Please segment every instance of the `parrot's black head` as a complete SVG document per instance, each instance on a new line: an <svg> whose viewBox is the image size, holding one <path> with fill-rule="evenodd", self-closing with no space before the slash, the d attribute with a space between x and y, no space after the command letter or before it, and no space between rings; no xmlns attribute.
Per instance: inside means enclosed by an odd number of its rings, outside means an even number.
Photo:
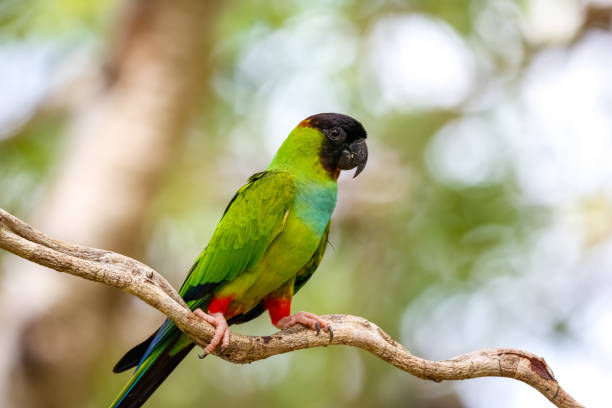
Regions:
<svg viewBox="0 0 612 408"><path fill-rule="evenodd" d="M366 141L367 134L363 126L356 120L346 115L334 113L321 113L309 117L303 121L300 125L318 129L325 137L320 153L320 159L323 166L330 174L337 176L341 170L346 170L357 168L354 178L365 168L368 156Z"/></svg>

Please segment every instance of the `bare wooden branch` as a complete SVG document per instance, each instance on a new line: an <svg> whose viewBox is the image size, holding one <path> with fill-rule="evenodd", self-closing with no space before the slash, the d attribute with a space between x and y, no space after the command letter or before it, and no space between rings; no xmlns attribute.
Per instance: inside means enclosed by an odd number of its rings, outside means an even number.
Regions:
<svg viewBox="0 0 612 408"><path fill-rule="evenodd" d="M560 386L546 362L540 357L524 351L511 349L488 349L471 352L443 361L431 361L414 356L376 325L360 317L348 315L327 315L321 317L333 326L334 334L331 343L327 334L317 335L314 331L299 327L294 327L269 336L246 336L232 333L229 348L217 350L214 354L232 363L249 363L295 350L341 344L360 348L417 377L438 382L445 380L460 380L487 376L512 378L524 382L539 391L557 407L570 408L583 407ZM200 346L206 346L214 334L214 328L191 313L174 288L160 275L150 267L128 257L108 251L63 243L46 236L0 208L0 247L23 258L53 269L122 289L138 297L157 309L174 321L181 330Z"/></svg>

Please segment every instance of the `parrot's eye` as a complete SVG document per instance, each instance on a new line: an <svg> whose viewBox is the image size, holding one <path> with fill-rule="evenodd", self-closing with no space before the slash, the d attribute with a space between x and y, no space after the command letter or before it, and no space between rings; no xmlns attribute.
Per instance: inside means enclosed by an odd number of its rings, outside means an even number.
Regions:
<svg viewBox="0 0 612 408"><path fill-rule="evenodd" d="M343 129L341 128L332 128L332 129L328 131L327 135L330 140L333 141L342 141L345 137L345 133Z"/></svg>

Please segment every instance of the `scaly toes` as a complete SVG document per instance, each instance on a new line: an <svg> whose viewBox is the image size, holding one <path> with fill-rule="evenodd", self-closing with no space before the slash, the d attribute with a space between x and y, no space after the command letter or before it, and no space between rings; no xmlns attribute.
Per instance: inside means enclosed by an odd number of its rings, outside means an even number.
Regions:
<svg viewBox="0 0 612 408"><path fill-rule="evenodd" d="M320 317L315 314L307 312L300 312L295 315L299 323L301 323L310 327L315 330L317 330L317 334L319 334L320 330L328 331L328 327L327 323L320 318Z"/></svg>
<svg viewBox="0 0 612 408"><path fill-rule="evenodd" d="M229 338L230 332L229 327L226 326L226 328L223 335L222 342L222 347L224 348L229 346L230 342Z"/></svg>
<svg viewBox="0 0 612 408"><path fill-rule="evenodd" d="M204 350L204 354L199 356L202 358L214 351L217 346L221 343L223 348L229 346L229 336L230 332L226 321L222 313L207 314L198 308L193 311L193 313L215 327L215 333L209 344Z"/></svg>
<svg viewBox="0 0 612 408"><path fill-rule="evenodd" d="M312 329L317 331L317 336L322 329L329 332L329 325L318 316L312 313L306 312L299 312L295 314L284 318L279 321L280 324L276 326L282 329L293 327L297 324L301 324Z"/></svg>
<svg viewBox="0 0 612 408"><path fill-rule="evenodd" d="M194 309L192 313L201 318L205 320L207 320L206 319L208 315L204 312L203 312L201 308Z"/></svg>

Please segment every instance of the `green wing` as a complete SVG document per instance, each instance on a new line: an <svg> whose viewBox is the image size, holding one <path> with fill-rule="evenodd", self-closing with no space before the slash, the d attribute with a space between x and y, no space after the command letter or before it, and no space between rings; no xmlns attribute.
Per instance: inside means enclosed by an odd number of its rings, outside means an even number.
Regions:
<svg viewBox="0 0 612 408"><path fill-rule="evenodd" d="M323 235L315 252L306 264L300 269L295 278L293 292L294 296L301 288L311 277L319 265L325 252L327 246L330 227L330 223L329 222L323 234ZM245 314L239 315L231 318L228 322L230 324L238 324L247 322L257 317L266 311L265 309L263 301Z"/></svg>
<svg viewBox="0 0 612 408"><path fill-rule="evenodd" d="M289 173L281 171L270 171L256 174L250 178L248 183L239 190L230 202L207 247L197 259L179 292L193 309L202 297L211 291L214 286L223 281L231 281L244 271L259 261L271 243L282 230L295 194L295 184L293 178Z"/></svg>
<svg viewBox="0 0 612 408"><path fill-rule="evenodd" d="M316 251L309 261L304 266L298 273L295 280L294 287L294 294L308 281L315 271L319 265L324 255L327 245L331 222L327 226L323 234Z"/></svg>
<svg viewBox="0 0 612 408"><path fill-rule="evenodd" d="M295 184L293 178L289 173L280 171L260 172L252 176L247 184L240 189L229 203L207 247L197 258L179 292L192 311L198 307L205 307L211 299L214 288L222 282L233 279L252 265L259 261L271 243L282 230L295 194ZM157 332L141 360L140 364L161 344L166 344L172 338L180 333L171 320L167 319ZM173 348L174 351L184 348L189 342L178 342Z"/></svg>

